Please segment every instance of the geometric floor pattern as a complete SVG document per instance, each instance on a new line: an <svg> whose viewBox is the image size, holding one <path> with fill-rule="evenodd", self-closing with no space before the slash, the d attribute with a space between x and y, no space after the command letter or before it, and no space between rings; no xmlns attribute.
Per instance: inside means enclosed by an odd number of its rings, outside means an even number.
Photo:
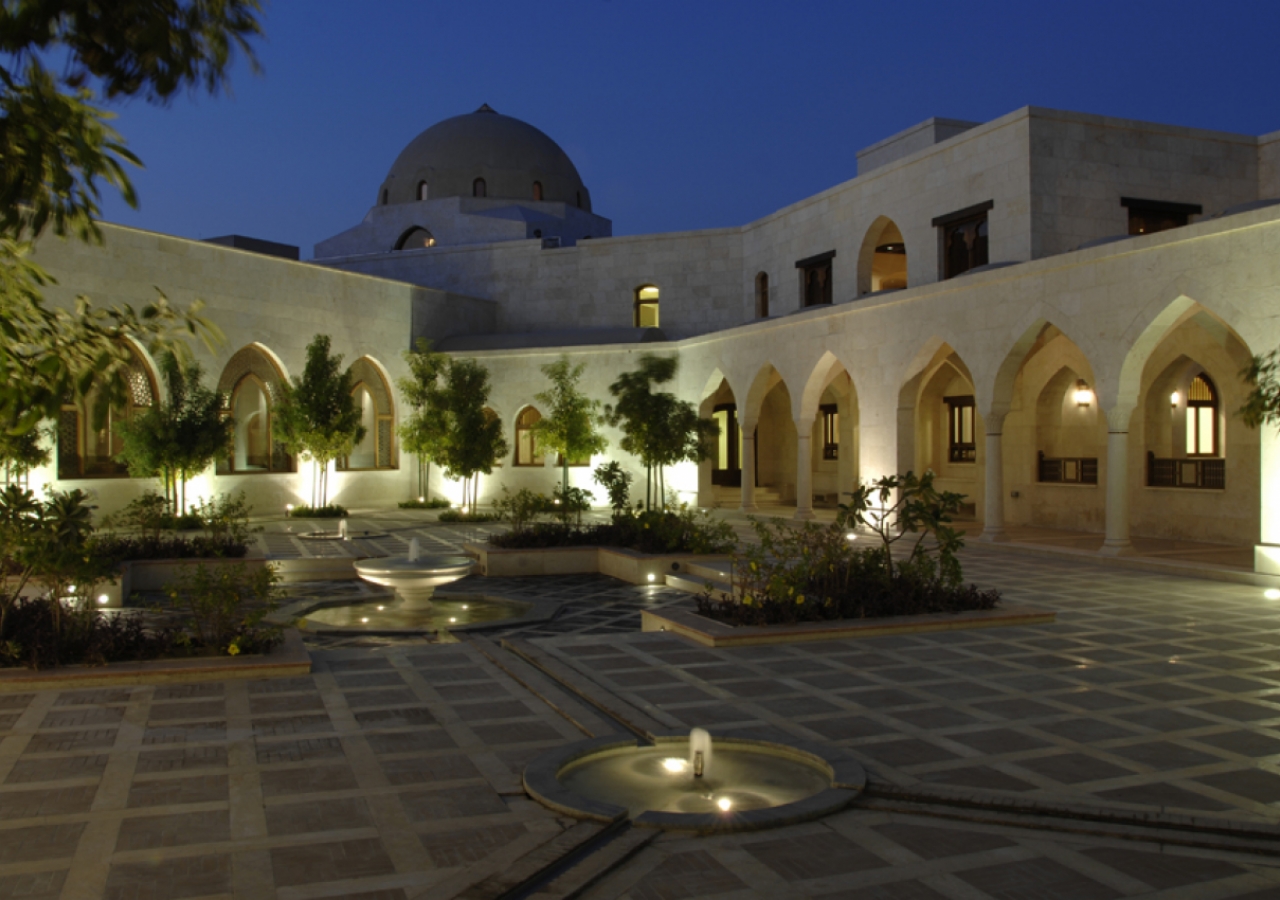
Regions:
<svg viewBox="0 0 1280 900"><path fill-rule="evenodd" d="M289 679L0 694L0 898L355 898L365 900L483 896L474 885L499 876L564 836L573 824L527 799L518 778L526 761L547 750L618 726L502 651L413 639L387 645L317 649L312 675ZM590 576L485 580L485 592L557 598L562 604L553 620L512 633L569 666L616 703L636 706L670 727L748 728L845 748L864 763L876 788L909 797L1179 816L1262 830L1280 825L1280 608L1255 587L1104 568L1089 564L976 551L964 554L967 579L1000 588L1008 601L1058 610L1057 624L723 650L704 649L671 635L638 633L641 608L691 603L687 595ZM801 897L885 900L1050 900L1131 897L1191 900L1280 898L1280 856L1119 838L1114 831L957 820L889 809L870 800L823 821L763 832L702 838L662 835L577 895L595 900ZM454 530L414 526L444 547L467 540Z"/></svg>

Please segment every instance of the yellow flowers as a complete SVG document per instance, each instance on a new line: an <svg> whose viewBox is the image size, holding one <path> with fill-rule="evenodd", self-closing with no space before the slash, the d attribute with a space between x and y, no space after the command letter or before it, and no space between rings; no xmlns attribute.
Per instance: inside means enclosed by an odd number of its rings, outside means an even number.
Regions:
<svg viewBox="0 0 1280 900"><path fill-rule="evenodd" d="M753 600L750 594L743 596L742 601L743 606L749 606L753 604Z"/></svg>
<svg viewBox="0 0 1280 900"><path fill-rule="evenodd" d="M227 654L230 656L236 656L241 652L237 640L229 644L227 650Z"/></svg>
<svg viewBox="0 0 1280 900"><path fill-rule="evenodd" d="M757 571L758 569L758 563L754 561L750 562L750 567L752 571Z"/></svg>

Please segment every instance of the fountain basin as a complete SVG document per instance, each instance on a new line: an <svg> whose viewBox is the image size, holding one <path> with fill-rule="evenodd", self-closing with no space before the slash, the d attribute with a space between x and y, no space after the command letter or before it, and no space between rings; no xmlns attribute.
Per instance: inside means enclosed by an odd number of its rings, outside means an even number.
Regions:
<svg viewBox="0 0 1280 900"><path fill-rule="evenodd" d="M437 595L425 606L375 598L355 603L312 604L304 608L291 610L292 617L304 619L308 628L325 631L386 633L451 631L515 620L527 616L531 608L529 604L498 597L467 595Z"/></svg>
<svg viewBox="0 0 1280 900"><path fill-rule="evenodd" d="M438 586L453 582L470 574L475 562L469 557L457 555L435 555L415 556L411 552L410 556L363 559L353 564L357 575L365 581L391 588L404 603L424 608L430 606L430 599Z"/></svg>
<svg viewBox="0 0 1280 900"><path fill-rule="evenodd" d="M658 735L652 745L614 736L577 743L551 752L531 762L524 772L525 789L534 799L553 810L576 817L608 822L627 817L637 826L702 833L716 833L777 827L815 819L843 809L865 785L865 773L857 762L841 750L802 743L786 744L747 735L722 733L714 735L714 761L701 779L692 774L691 767L674 765L690 759L689 735Z"/></svg>

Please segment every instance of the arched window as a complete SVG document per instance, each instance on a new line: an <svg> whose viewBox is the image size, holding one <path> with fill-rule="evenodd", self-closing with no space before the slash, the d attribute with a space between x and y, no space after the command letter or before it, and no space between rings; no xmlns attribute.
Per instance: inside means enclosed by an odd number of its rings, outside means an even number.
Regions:
<svg viewBox="0 0 1280 900"><path fill-rule="evenodd" d="M769 315L769 280L767 272L761 272L757 274L755 281L756 303L756 316L759 318L767 318Z"/></svg>
<svg viewBox="0 0 1280 900"><path fill-rule="evenodd" d="M126 372L127 396L124 406L112 406L102 413L98 409L98 396L95 391L82 400L64 405L60 413L57 440L58 479L128 477L128 468L114 458L123 448L117 429L119 424L153 405L158 392L156 382L149 368L131 345L132 360Z"/></svg>
<svg viewBox="0 0 1280 900"><path fill-rule="evenodd" d="M388 205L388 190L384 188L381 193L380 202L381 205Z"/></svg>
<svg viewBox="0 0 1280 900"><path fill-rule="evenodd" d="M1188 456L1218 456L1218 399L1216 390L1206 374L1202 372L1192 379L1187 391L1186 432L1186 452Z"/></svg>
<svg viewBox="0 0 1280 900"><path fill-rule="evenodd" d="M234 419L233 437L229 455L217 463L216 473L229 474L296 471L294 460L272 436L272 408L284 376L272 358L257 345L249 345L234 354L224 369L217 390L224 396L224 412Z"/></svg>
<svg viewBox="0 0 1280 900"><path fill-rule="evenodd" d="M404 232L395 244L393 249L397 251L423 249L435 246L435 240L432 234L426 229L418 226L414 226Z"/></svg>
<svg viewBox="0 0 1280 900"><path fill-rule="evenodd" d="M361 408L361 423L365 429L365 436L346 458L337 460L338 469L393 469L397 467L394 439L395 427L391 393L387 382L378 366L366 357L361 357L352 364L349 370L354 384L352 394Z"/></svg>
<svg viewBox="0 0 1280 900"><path fill-rule="evenodd" d="M485 179L481 178L476 178L473 182L473 196L479 198L483 198L487 196L487 188Z"/></svg>
<svg viewBox="0 0 1280 900"><path fill-rule="evenodd" d="M543 201L543 187L541 181L534 181L532 187L532 199L535 201Z"/></svg>
<svg viewBox="0 0 1280 900"><path fill-rule="evenodd" d="M639 327L659 327L659 289L652 285L645 285L636 289L634 308L634 326Z"/></svg>
<svg viewBox="0 0 1280 900"><path fill-rule="evenodd" d="M579 209L583 208L583 204L581 190L576 193L576 205Z"/></svg>
<svg viewBox="0 0 1280 900"><path fill-rule="evenodd" d="M425 180L418 183L417 198L420 201L424 201L428 199L428 184Z"/></svg>
<svg viewBox="0 0 1280 900"><path fill-rule="evenodd" d="M516 420L515 437L515 466L543 466L543 460L538 452L536 438L533 428L541 419L541 415L537 409L531 406L521 411Z"/></svg>

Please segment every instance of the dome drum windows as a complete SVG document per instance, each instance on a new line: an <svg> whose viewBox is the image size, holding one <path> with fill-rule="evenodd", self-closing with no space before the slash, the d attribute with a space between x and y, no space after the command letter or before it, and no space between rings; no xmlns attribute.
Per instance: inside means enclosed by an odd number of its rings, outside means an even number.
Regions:
<svg viewBox="0 0 1280 900"><path fill-rule="evenodd" d="M532 187L532 201L541 201L544 199L543 186L541 181L534 181Z"/></svg>
<svg viewBox="0 0 1280 900"><path fill-rule="evenodd" d="M429 189L428 182L424 181L419 181L417 188L417 200L421 202L429 199Z"/></svg>
<svg viewBox="0 0 1280 900"><path fill-rule="evenodd" d="M478 198L483 198L487 197L487 186L485 178L475 178L472 184L472 196Z"/></svg>

